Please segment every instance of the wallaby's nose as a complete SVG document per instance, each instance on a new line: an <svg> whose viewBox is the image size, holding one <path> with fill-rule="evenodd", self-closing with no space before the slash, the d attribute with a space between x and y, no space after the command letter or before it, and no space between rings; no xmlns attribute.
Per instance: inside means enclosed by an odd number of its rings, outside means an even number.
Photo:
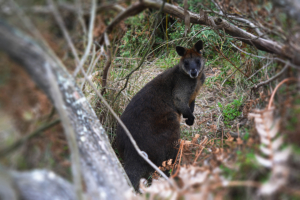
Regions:
<svg viewBox="0 0 300 200"><path fill-rule="evenodd" d="M191 76L195 77L196 75L197 77L197 70L195 69L191 69Z"/></svg>

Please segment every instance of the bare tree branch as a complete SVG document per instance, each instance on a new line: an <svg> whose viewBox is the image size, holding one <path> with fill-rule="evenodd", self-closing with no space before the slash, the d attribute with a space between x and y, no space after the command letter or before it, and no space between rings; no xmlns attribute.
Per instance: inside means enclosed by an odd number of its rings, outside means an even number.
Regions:
<svg viewBox="0 0 300 200"><path fill-rule="evenodd" d="M75 58L76 62L75 62L77 66L80 62L77 51L73 42L72 41L71 37L70 37L68 32L66 28L63 20L54 3L53 4L53 0L48 0L48 4L50 5L50 9L52 12L54 17L63 33L64 36L67 41L68 45L70 48L72 53Z"/></svg>
<svg viewBox="0 0 300 200"><path fill-rule="evenodd" d="M87 32L87 30L84 20L82 5L81 0L76 0L75 2L77 10L78 19L81 25L83 30L84 36L86 36ZM85 43L84 44L85 46Z"/></svg>
<svg viewBox="0 0 300 200"><path fill-rule="evenodd" d="M85 52L81 59L79 64L77 66L73 74L73 75L75 78L77 74L84 64L90 52L91 46L92 48L93 40L93 34L94 24L96 12L96 0L92 0L91 11L89 24L88 39L88 44L85 50Z"/></svg>
<svg viewBox="0 0 300 200"><path fill-rule="evenodd" d="M0 157L7 155L12 152L23 144L30 139L33 138L49 128L50 128L54 126L60 122L60 120L58 119L55 120L47 124L43 125L36 130L29 134L23 137L15 142L11 145L5 148L0 150Z"/></svg>
<svg viewBox="0 0 300 200"><path fill-rule="evenodd" d="M289 66L288 62L281 71L271 78L256 85L252 86L252 89L256 89L263 85L264 85L280 77L286 70Z"/></svg>
<svg viewBox="0 0 300 200"><path fill-rule="evenodd" d="M243 49L238 48L237 46L230 42L232 46L239 50L240 51L248 55L259 58L264 59L276 60L281 62L285 64L289 63L290 66L296 69L300 70L300 67L289 62L285 60L281 59L277 57L273 58L275 57L272 58L271 56L271 58L262 56L255 55L242 50Z"/></svg>
<svg viewBox="0 0 300 200"><path fill-rule="evenodd" d="M115 26L120 22L125 19L131 16L138 14L147 8L144 5L141 1L137 1L139 2L136 2L131 5L125 10L115 17L113 21L107 26L105 31L106 33L110 33ZM104 39L104 35L103 33L99 40L99 43L102 44Z"/></svg>
<svg viewBox="0 0 300 200"><path fill-rule="evenodd" d="M105 93L106 89L108 74L109 69L111 65L111 58L112 60L111 55L112 54L111 51L112 51L111 47L107 33L104 33L104 42L107 48L107 59L105 63L104 70L103 68L102 84L102 88L103 88L101 92L102 96Z"/></svg>
<svg viewBox="0 0 300 200"><path fill-rule="evenodd" d="M88 77L93 72L95 67L98 62L98 61L103 54L105 55L103 46L100 46L100 51L99 49L100 53L99 51L97 58L93 61L95 62L92 62L93 60L93 58L88 69L86 74L87 74ZM85 84L86 79L84 79L82 83L80 89L81 87L82 92ZM95 47L94 49L97 47L93 46Z"/></svg>

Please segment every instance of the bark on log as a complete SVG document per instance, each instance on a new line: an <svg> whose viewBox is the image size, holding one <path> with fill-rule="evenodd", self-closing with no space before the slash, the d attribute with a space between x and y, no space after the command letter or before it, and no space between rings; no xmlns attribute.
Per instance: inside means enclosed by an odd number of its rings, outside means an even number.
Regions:
<svg viewBox="0 0 300 200"><path fill-rule="evenodd" d="M110 144L107 136L95 113L70 74L67 71L59 60L48 52L48 50L39 46L34 40L0 20L0 49L7 53L15 61L19 63L29 74L36 83L48 96L53 101L54 97L52 96L50 91L51 85L48 79L46 68L49 68L55 76L57 82L65 104L64 106L72 123L73 129L75 130L80 153L82 174L85 181L86 192L89 199L124 199L124 193L129 190L128 181L127 177ZM27 190L32 190L32 188L27 188Z"/></svg>
<svg viewBox="0 0 300 200"><path fill-rule="evenodd" d="M55 199L64 200L77 200L76 195L73 186L69 182L58 176L54 173L50 171L46 170L34 170L30 172L25 172L9 171L5 169L0 166L0 200L16 200L20 199L25 200L51 200Z"/></svg>
<svg viewBox="0 0 300 200"><path fill-rule="evenodd" d="M50 171L46 170L34 170L30 172L18 172L14 171L10 172L13 182L17 189L19 194L22 199L27 200L51 200L55 199L66 200L77 200L76 195L73 186L69 182L58 176L54 173Z"/></svg>
<svg viewBox="0 0 300 200"><path fill-rule="evenodd" d="M19 199L26 200L51 200L55 199L64 200L77 200L76 195L73 186L69 182L58 176L54 173L50 171L46 170L34 170L30 172L25 172L9 171L0 167L0 200L15 200Z"/></svg>

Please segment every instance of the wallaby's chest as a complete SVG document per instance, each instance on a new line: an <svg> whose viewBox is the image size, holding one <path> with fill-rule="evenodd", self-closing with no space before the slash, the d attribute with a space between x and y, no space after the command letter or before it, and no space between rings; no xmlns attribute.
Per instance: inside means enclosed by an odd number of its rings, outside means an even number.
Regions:
<svg viewBox="0 0 300 200"><path fill-rule="evenodd" d="M197 79L197 82L196 82L193 90L189 100L189 104L194 101L197 96L200 92L200 89L203 84L203 80L202 80L204 75L200 75Z"/></svg>

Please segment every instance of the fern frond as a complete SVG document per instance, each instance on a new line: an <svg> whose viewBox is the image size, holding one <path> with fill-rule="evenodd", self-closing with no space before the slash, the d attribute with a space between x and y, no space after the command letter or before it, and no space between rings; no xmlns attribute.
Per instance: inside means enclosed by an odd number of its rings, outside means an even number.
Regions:
<svg viewBox="0 0 300 200"><path fill-rule="evenodd" d="M256 110L255 113L251 113L247 116L254 118L256 128L259 135L261 144L260 149L262 155L255 155L258 163L267 168L271 168L271 175L268 181L262 185L259 191L260 195L270 195L277 191L286 184L289 172L289 169L286 163L289 157L291 152L291 148L289 147L283 150L282 149L283 140L283 136L278 136L280 121L279 119L274 119L273 108L268 110Z"/></svg>

